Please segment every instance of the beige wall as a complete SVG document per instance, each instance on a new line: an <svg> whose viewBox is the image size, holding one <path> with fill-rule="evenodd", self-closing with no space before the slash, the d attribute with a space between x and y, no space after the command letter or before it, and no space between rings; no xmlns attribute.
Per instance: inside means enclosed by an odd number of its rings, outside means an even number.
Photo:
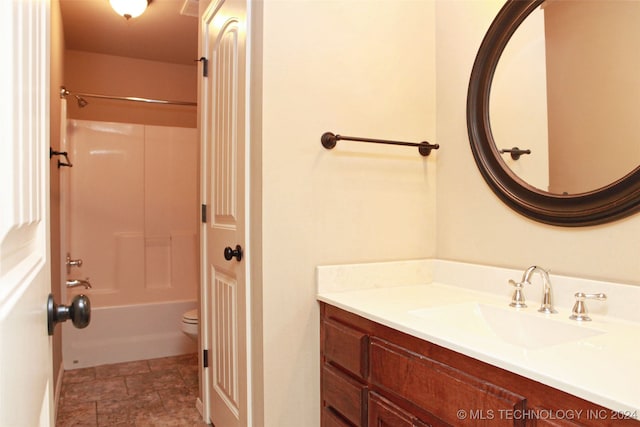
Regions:
<svg viewBox="0 0 640 427"><path fill-rule="evenodd" d="M522 23L507 44L497 65L491 87L489 112L491 119L491 130L498 149L506 149L514 147L531 150L531 154L522 156L516 161L507 153L502 154L502 160L517 176L537 188L547 191L549 187L549 145L548 136L546 62L545 58L544 15L541 9L537 9Z"/></svg>
<svg viewBox="0 0 640 427"><path fill-rule="evenodd" d="M183 65L136 59L79 51L67 50L65 54L65 73L64 84L70 92L87 93L114 96L136 97L194 102L197 98L197 65ZM69 117L75 119L109 121L167 126L196 127L197 121L197 112L195 106L156 105L140 103L87 98L89 105L83 108L79 108L74 98L70 96L68 106Z"/></svg>
<svg viewBox="0 0 640 427"><path fill-rule="evenodd" d="M547 46L549 110L550 190L555 193L576 194L600 188L626 175L640 165L640 122L637 117L640 106L640 93L637 80L640 57L637 53L637 41L640 37L640 2L630 1L557 2L550 2L544 10ZM613 22L617 31L610 31Z"/></svg>
<svg viewBox="0 0 640 427"><path fill-rule="evenodd" d="M581 228L562 228L540 224L529 220L510 210L491 191L476 168L469 146L465 117L465 101L471 67L481 40L502 2L455 1L439 0L436 4L437 30L437 91L438 97L437 130L438 142L444 147L438 159L437 226L437 256L441 258L523 269L532 264L544 266L556 274L564 274L640 285L640 263L638 263L640 223L640 214L610 224Z"/></svg>
<svg viewBox="0 0 640 427"><path fill-rule="evenodd" d="M50 92L50 145L57 151L60 146L61 107L59 93L59 88L62 83L64 72L63 56L64 48L64 41L59 0L51 0L51 28L50 47L51 51ZM56 302L61 303L61 275L62 257L60 253L60 202L59 171L56 158L51 160L50 179L50 199L51 253L51 286ZM60 386L57 382L62 361L61 328L57 327L53 339L53 369L55 385L54 389Z"/></svg>
<svg viewBox="0 0 640 427"><path fill-rule="evenodd" d="M326 131L355 136L414 141L435 140L434 3L421 1L277 1L263 3L262 66L261 132L252 137L261 141L261 187L251 189L262 204L259 221L261 234L262 268L261 292L263 341L256 344L263 350L264 420L255 420L254 425L290 427L319 425L319 316L314 277L316 265L421 258L435 255L435 169L440 152L423 159L414 148L383 146L342 141L330 152L320 146L320 135Z"/></svg>

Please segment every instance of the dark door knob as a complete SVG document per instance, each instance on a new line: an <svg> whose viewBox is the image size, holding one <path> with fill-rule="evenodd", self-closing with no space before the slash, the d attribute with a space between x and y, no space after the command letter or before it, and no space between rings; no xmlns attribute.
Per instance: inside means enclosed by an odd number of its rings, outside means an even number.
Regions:
<svg viewBox="0 0 640 427"><path fill-rule="evenodd" d="M235 257L237 261L241 261L243 254L242 248L240 245L236 245L235 250L230 247L226 247L224 250L224 258L228 261Z"/></svg>
<svg viewBox="0 0 640 427"><path fill-rule="evenodd" d="M74 326L79 329L84 328L89 325L91 314L91 307L89 298L84 295L76 295L73 299L71 304L67 306L60 304L56 304L52 294L49 294L47 305L48 329L48 335L53 336L55 324L71 319Z"/></svg>

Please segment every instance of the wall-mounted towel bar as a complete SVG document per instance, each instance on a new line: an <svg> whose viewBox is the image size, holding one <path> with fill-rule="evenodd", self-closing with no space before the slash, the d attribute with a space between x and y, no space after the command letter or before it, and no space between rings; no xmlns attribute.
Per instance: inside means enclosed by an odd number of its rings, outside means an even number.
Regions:
<svg viewBox="0 0 640 427"><path fill-rule="evenodd" d="M433 149L439 149L439 144L431 144L425 141L418 143L395 141L375 139L336 135L331 132L325 132L321 137L322 146L327 149L331 149L334 148L339 140L344 140L361 142L374 143L408 146L418 147L419 153L423 156L428 156Z"/></svg>
<svg viewBox="0 0 640 427"><path fill-rule="evenodd" d="M67 152L63 152L52 150L54 149L50 147L50 159L54 156L62 156L65 158L65 162L63 162L59 159L58 158L57 167L59 168L63 166L66 167L70 167L74 166L72 165Z"/></svg>
<svg viewBox="0 0 640 427"><path fill-rule="evenodd" d="M510 153L512 159L514 160L518 160L521 156L522 155L527 154L531 154L531 150L527 149L519 149L518 147L514 147L510 149L503 149L499 150L499 153L502 154L506 153Z"/></svg>

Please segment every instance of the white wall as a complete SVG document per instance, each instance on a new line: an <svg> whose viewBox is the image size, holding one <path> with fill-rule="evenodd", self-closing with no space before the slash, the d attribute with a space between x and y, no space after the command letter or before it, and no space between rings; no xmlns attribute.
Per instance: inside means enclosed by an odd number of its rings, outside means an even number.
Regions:
<svg viewBox="0 0 640 427"><path fill-rule="evenodd" d="M502 1L456 1L438 0L436 4L437 76L437 140L444 148L438 158L437 220L437 254L439 258L525 269L528 265L537 264L551 269L552 273L579 276L640 285L640 239L640 214L610 224L581 228L562 228L540 224L529 220L512 211L495 196L484 181L474 163L468 140L465 113L465 103L470 74L474 58L483 36L500 7Z"/></svg>
<svg viewBox="0 0 640 427"><path fill-rule="evenodd" d="M290 427L319 425L320 404L319 317L313 270L317 265L429 257L435 255L435 169L440 152L423 159L414 148L384 146L342 141L330 152L320 146L320 135L327 130L345 135L413 141L435 140L434 2L422 1L282 1L263 2L262 133L253 137L262 138L261 185L262 209L262 307L264 391L264 422L256 420L255 425Z"/></svg>

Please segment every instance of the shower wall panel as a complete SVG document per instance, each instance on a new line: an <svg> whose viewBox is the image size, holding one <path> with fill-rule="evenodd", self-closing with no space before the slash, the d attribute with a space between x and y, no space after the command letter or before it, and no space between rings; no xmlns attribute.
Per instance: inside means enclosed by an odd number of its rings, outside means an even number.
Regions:
<svg viewBox="0 0 640 427"><path fill-rule="evenodd" d="M198 225L197 209L198 193L198 156L197 137L194 129L153 126L145 126L145 212L146 288L166 288L179 281L197 282L198 268L197 238Z"/></svg>
<svg viewBox="0 0 640 427"><path fill-rule="evenodd" d="M87 293L95 307L167 301L190 298L195 299L198 281L198 193L197 188L198 156L197 133L194 129L76 120L68 120L68 134L70 151L73 167L69 169L69 214L68 223L70 256L84 260L82 267L72 267L68 278L90 278L93 289L75 289L69 292L69 296L79 292Z"/></svg>

